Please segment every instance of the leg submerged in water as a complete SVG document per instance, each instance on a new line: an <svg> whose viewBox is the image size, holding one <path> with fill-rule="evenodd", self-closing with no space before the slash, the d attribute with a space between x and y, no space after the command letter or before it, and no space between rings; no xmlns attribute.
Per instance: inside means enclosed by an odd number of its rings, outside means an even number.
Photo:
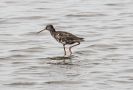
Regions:
<svg viewBox="0 0 133 90"><path fill-rule="evenodd" d="M65 57L66 53L65 45L63 45L64 51L64 55Z"/></svg>

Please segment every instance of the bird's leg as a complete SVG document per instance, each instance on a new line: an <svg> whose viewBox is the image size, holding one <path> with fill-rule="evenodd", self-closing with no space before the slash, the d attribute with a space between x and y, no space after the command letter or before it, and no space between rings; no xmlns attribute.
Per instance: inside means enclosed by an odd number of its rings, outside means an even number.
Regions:
<svg viewBox="0 0 133 90"><path fill-rule="evenodd" d="M71 48L76 46L80 44L80 42L78 42L78 43L74 45L69 47L70 55L71 57L72 53Z"/></svg>
<svg viewBox="0 0 133 90"><path fill-rule="evenodd" d="M63 43L64 53L64 57L66 54L65 43L64 45Z"/></svg>

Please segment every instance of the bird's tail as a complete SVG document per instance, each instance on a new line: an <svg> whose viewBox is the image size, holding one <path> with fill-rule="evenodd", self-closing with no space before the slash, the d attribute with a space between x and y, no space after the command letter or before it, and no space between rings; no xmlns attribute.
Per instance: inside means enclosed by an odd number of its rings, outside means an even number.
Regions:
<svg viewBox="0 0 133 90"><path fill-rule="evenodd" d="M84 38L80 38L79 37L80 41L84 41Z"/></svg>

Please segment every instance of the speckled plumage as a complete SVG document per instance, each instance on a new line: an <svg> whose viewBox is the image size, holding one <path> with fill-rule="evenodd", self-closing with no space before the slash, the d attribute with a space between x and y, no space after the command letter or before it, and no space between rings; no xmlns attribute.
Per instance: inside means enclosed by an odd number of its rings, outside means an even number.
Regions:
<svg viewBox="0 0 133 90"><path fill-rule="evenodd" d="M64 50L64 55L66 55L65 45L69 45L72 44L77 43L77 44L69 47L70 55L72 54L71 48L80 44L81 41L84 41L83 38L78 37L70 33L62 31L56 31L54 27L52 26L54 25L47 25L45 29L40 31L39 32L39 33L45 30L51 31L50 32L51 34L58 42L63 44Z"/></svg>
<svg viewBox="0 0 133 90"><path fill-rule="evenodd" d="M59 42L63 44L67 44L65 45L70 44L74 44L74 43L83 41L83 38L80 38L70 33L62 31L56 31L53 35L54 38Z"/></svg>

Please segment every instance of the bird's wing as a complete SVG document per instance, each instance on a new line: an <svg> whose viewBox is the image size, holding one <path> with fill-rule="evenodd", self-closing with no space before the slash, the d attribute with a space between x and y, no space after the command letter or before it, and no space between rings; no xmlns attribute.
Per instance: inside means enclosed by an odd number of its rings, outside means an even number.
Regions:
<svg viewBox="0 0 133 90"><path fill-rule="evenodd" d="M72 44L76 42L79 42L84 41L83 38L80 38L70 33L61 31L57 31L55 35L55 39L59 42L63 43L64 44Z"/></svg>
<svg viewBox="0 0 133 90"><path fill-rule="evenodd" d="M72 44L76 42L80 42L83 41L83 38L80 38L70 33L61 31L56 31L56 33L54 35L55 39L59 42L63 44Z"/></svg>
<svg viewBox="0 0 133 90"><path fill-rule="evenodd" d="M58 32L59 36L66 38L69 38L67 39L72 38L80 38L70 33L66 32L58 31L59 33Z"/></svg>
<svg viewBox="0 0 133 90"><path fill-rule="evenodd" d="M66 32L58 31L58 35L56 36L60 36L58 37L69 40L73 40L80 39L80 38L70 33Z"/></svg>

